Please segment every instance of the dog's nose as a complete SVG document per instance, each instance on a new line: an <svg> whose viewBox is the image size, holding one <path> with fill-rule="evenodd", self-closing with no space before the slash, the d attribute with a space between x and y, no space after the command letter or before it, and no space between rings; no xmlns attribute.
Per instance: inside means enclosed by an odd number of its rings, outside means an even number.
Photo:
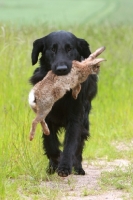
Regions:
<svg viewBox="0 0 133 200"><path fill-rule="evenodd" d="M67 70L68 72L68 67L65 65L60 65L62 66L57 66L56 69L56 74L59 75L64 75L68 73Z"/></svg>

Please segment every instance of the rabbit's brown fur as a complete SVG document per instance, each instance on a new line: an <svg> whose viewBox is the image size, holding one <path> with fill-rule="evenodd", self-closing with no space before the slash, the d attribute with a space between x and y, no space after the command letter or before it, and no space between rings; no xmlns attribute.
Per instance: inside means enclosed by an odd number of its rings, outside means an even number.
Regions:
<svg viewBox="0 0 133 200"><path fill-rule="evenodd" d="M77 61L73 61L72 63L72 67L71 72L67 75L59 76L55 75L52 71L49 71L43 80L37 83L33 88L29 94L29 104L36 114L36 118L33 120L32 125L30 132L30 140L32 140L34 136L37 124L40 123L43 129L43 132L47 135L51 134L50 133L49 129L45 121L45 119L48 114L52 108L52 107L57 100L64 96L66 92L72 89L72 95L74 99L76 99L81 89L81 83L83 83L87 78L90 74L97 74L99 70L99 63L103 61L105 59L99 58L95 58L104 51L105 47L101 47L92 54L86 59L81 62Z"/></svg>

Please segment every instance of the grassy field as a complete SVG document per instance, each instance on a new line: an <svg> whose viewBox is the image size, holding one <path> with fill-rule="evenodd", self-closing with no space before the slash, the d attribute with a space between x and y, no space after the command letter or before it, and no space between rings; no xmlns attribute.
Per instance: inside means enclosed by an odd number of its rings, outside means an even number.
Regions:
<svg viewBox="0 0 133 200"><path fill-rule="evenodd" d="M36 24L40 23L50 24L51 26L59 24L65 25L82 24L117 24L122 23L133 24L133 19L132 21L133 14L132 9L133 5L133 1L129 0L107 0L109 1L103 0L65 0L56 0L52 1L42 0L35 1L29 0L30 1L22 0L24 1L10 0L0 0L0 20L5 22L9 21L13 24L21 25L26 24L30 25L36 23Z"/></svg>
<svg viewBox="0 0 133 200"><path fill-rule="evenodd" d="M32 42L35 37L46 33L52 31L52 29L47 27L46 32L41 28L35 32L35 27L29 27L17 29L14 27L1 26L0 39L1 48L0 55L1 83L0 92L1 96L0 101L0 112L1 116L0 121L1 126L0 143L0 150L1 154L0 159L0 193L3 199L21 199L21 195L29 196L34 194L37 200L36 193L41 194L41 190L37 191L36 185L38 181L50 179L45 173L45 169L47 165L47 161L43 154L41 142L41 130L38 126L38 133L32 143L28 140L30 125L34 115L30 109L27 102L27 95L31 87L28 83L28 79L32 73L34 69L31 65L30 57ZM131 44L133 28L117 27L115 28L111 27L107 29L101 27L94 29L86 27L86 31L84 32L79 31L79 27L76 27L70 30L77 35L87 39L91 44L91 49L94 50L102 45L106 46L106 50L104 56L108 61L102 65L99 80L99 93L97 97L93 102L93 109L91 115L91 139L86 143L86 147L84 153L84 159L89 161L93 159L104 158L111 160L118 158L126 159L133 161L132 157L133 153L133 148L129 149L129 151L124 152L124 149L120 151L117 151L116 144L122 142L130 143L133 137L133 116L132 112L133 86L132 88L133 80L133 60L132 53L133 49L132 42ZM46 191L43 190L43 194L48 195ZM54 194L58 194L56 191Z"/></svg>
<svg viewBox="0 0 133 200"><path fill-rule="evenodd" d="M81 8L81 1L68 1L64 1L67 8L71 5L72 9L64 11L64 15L66 16L65 25L63 21L62 13L57 16L55 12L55 22L53 26L52 22L53 18L47 23L50 14L48 11L51 7L58 11L61 10L59 6L51 4L46 1L40 1L41 6L39 12L36 9L38 5L34 0L31 7L30 2L6 1L1 1L0 14L1 23L0 28L0 78L1 82L0 91L1 98L0 99L0 165L0 199L12 200L31 199L35 200L46 199L55 200L60 198L58 197L64 193L59 189L47 188L41 183L53 180L58 183L59 179L57 176L48 176L45 172L47 165L47 161L42 151L41 130L40 126L33 142L29 142L29 132L31 121L34 115L29 106L27 100L28 93L31 87L28 83L28 80L36 66L32 68L30 59L31 55L32 43L35 39L47 34L52 31L60 29L64 29L72 32L79 37L86 39L90 44L92 51L103 45L106 46L106 50L102 56L108 61L102 65L99 80L99 91L97 97L93 102L93 107L90 118L91 124L91 138L86 144L84 152L84 160L91 162L92 160L105 159L112 162L116 159L124 159L130 161L130 166L124 172L119 169L111 173L104 173L101 179L101 185L108 185L108 187L115 187L129 193L131 199L133 199L132 187L133 179L132 173L133 165L133 98L133 47L132 43L133 37L133 28L131 18L131 10L133 3L128 0L108 1L108 7L106 1L85 1ZM40 14L42 18L36 16L40 13L43 13L43 6L47 7L46 12L46 18ZM63 12L64 6L63 1L58 0ZM75 27L70 22L70 15L75 22ZM97 22L97 18L99 23L94 26L90 24L93 22ZM88 6L94 10L87 13ZM34 19L39 20L37 27L35 23ZM77 8L74 8L75 2L77 2ZM77 15L80 20L79 25L77 19ZM100 7L95 8L98 2ZM27 25L20 26L21 22ZM116 23L116 17L120 23ZM19 12L15 10L21 8ZM119 12L115 12L117 7ZM118 183L121 179L121 185ZM122 15L123 10L125 14Z"/></svg>

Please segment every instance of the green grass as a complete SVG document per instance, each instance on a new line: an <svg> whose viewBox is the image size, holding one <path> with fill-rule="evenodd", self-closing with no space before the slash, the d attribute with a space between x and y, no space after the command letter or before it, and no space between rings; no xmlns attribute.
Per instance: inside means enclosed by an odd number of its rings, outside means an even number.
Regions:
<svg viewBox="0 0 133 200"><path fill-rule="evenodd" d="M125 192L130 194L130 199L133 199L133 192L132 188L133 182L133 165L126 167L123 169L120 167L116 167L116 169L114 171L110 172L103 172L101 178L101 187L102 187L106 190L107 190L107 186L109 190L109 186L110 188L114 188L118 190L123 190Z"/></svg>
<svg viewBox="0 0 133 200"><path fill-rule="evenodd" d="M33 142L29 142L29 133L31 122L34 116L34 115L29 106L27 100L28 93L31 87L28 83L28 80L35 68L31 66L30 56L32 47L32 43L35 39L55 30L47 26L45 32L41 25L35 32L35 26L27 27L15 28L15 26L3 26L1 23L0 38L0 43L1 47L0 56L1 81L0 94L1 95L0 102L0 124L1 128L0 137L0 194L2 199L22 199L21 195L29 197L34 195L33 199L40 199L46 195L48 200L51 191L54 199L60 194L59 191L49 189L47 192L43 188L37 187L37 183L47 179L48 177L45 171L47 164L46 158L43 154L41 136L41 129L39 126ZM71 27L71 26L66 29L71 31L79 37L85 38L91 45L91 49L94 50L102 45L106 46L106 50L102 55L107 61L101 67L101 72L99 78L99 92L97 97L93 102L93 107L90 118L91 124L90 130L91 134L91 138L86 144L84 152L84 159L88 160L100 158L106 158L110 160L118 158L128 159L132 161L133 149L129 151L118 151L113 144L116 141L120 142L125 141L129 144L133 137L133 116L132 112L133 86L133 58L132 54L133 50L132 42L133 38L132 34L133 28L121 26L113 27L106 26L100 27L84 27L84 32L80 26ZM60 26L59 29L64 29L65 28Z"/></svg>
<svg viewBox="0 0 133 200"><path fill-rule="evenodd" d="M27 0L19 1L15 0L9 1L10 0L5 0L0 2L0 20L5 22L9 21L13 24L28 24L30 25L36 23L36 24L40 23L44 23L44 29L46 22L52 26L59 24L65 25L82 24L108 24L117 24L122 23L133 24L133 14L132 9L133 5L133 1L129 0L92 0L64 0L59 0L49 1L45 0L31 1L33 0L25 1Z"/></svg>

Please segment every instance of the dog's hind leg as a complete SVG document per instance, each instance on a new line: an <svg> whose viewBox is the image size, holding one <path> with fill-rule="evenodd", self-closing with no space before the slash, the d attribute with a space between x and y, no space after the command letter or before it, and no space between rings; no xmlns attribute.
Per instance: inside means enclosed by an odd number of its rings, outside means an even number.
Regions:
<svg viewBox="0 0 133 200"><path fill-rule="evenodd" d="M79 140L78 141L77 149L74 157L73 168L74 166L74 174L77 175L85 175L85 172L83 168L82 167L82 156L83 148L85 143L85 139L86 141L88 136L88 131L83 127L81 131L81 136Z"/></svg>
<svg viewBox="0 0 133 200"><path fill-rule="evenodd" d="M59 161L60 161L61 154L61 150L59 149L60 143L58 138L57 133L60 127L55 124L51 123L50 121L46 121L50 130L50 135L47 135L43 133L42 137L43 139L43 146L45 153L49 160L49 164L47 169L47 173L52 174L57 170Z"/></svg>

